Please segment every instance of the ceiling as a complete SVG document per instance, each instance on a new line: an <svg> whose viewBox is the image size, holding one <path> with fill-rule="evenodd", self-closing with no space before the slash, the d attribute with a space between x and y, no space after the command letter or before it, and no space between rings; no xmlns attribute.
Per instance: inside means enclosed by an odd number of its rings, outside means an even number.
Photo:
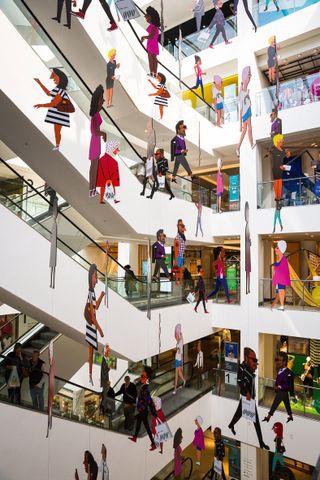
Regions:
<svg viewBox="0 0 320 480"><path fill-rule="evenodd" d="M279 78L281 82L292 79L311 74L320 71L320 48L316 48L312 50L304 53L303 54L299 53L289 58L282 58L280 57L278 66L279 74ZM263 73L268 80L268 69L265 69Z"/></svg>

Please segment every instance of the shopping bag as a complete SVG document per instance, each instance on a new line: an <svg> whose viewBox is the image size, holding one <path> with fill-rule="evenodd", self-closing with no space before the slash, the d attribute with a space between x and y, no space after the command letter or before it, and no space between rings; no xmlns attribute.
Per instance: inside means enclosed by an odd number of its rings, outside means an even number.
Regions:
<svg viewBox="0 0 320 480"><path fill-rule="evenodd" d="M104 197L105 200L109 200L114 199L114 189L112 185L112 184L108 185L107 185L105 190Z"/></svg>
<svg viewBox="0 0 320 480"><path fill-rule="evenodd" d="M186 298L188 302L192 304L193 302L194 304L195 298L195 294L192 292L190 292L187 297L188 298Z"/></svg>
<svg viewBox="0 0 320 480"><path fill-rule="evenodd" d="M222 461L218 460L215 456L214 459L214 472L221 476L222 476Z"/></svg>
<svg viewBox="0 0 320 480"><path fill-rule="evenodd" d="M202 30L202 31L199 36L198 39L198 41L203 43L207 42L210 37L210 34L208 30Z"/></svg>
<svg viewBox="0 0 320 480"><path fill-rule="evenodd" d="M159 444L162 442L166 442L171 439L172 439L172 434L167 422L162 422L159 420L162 423L158 423L155 428L156 430L156 432L155 441L159 443Z"/></svg>
<svg viewBox="0 0 320 480"><path fill-rule="evenodd" d="M13 366L11 371L10 376L7 383L7 387L10 388L16 388L20 387L20 381L18 373L17 368L16 366Z"/></svg>
<svg viewBox="0 0 320 480"><path fill-rule="evenodd" d="M162 174L162 176L157 176L158 181L159 185L159 189L164 189L165 187L165 178Z"/></svg>
<svg viewBox="0 0 320 480"><path fill-rule="evenodd" d="M153 175L153 160L154 159L151 158L147 159L146 164L146 176L147 178Z"/></svg>
<svg viewBox="0 0 320 480"><path fill-rule="evenodd" d="M256 421L256 404L254 399L247 400L245 396L241 396L242 400L242 417L248 421L255 423Z"/></svg>

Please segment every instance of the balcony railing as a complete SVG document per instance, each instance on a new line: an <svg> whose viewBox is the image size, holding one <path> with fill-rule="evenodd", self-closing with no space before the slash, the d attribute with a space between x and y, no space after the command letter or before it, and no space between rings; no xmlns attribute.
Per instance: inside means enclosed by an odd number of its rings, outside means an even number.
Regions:
<svg viewBox="0 0 320 480"><path fill-rule="evenodd" d="M310 280L303 280L296 278L298 279L291 279L291 286L286 287L285 308L289 310L301 310L320 311L320 301L316 288L320 286L320 281ZM263 278L259 280L259 306L262 306L271 308L272 302L276 295L275 291L275 287L272 283L272 278ZM279 304L275 307L275 308L279 308Z"/></svg>
<svg viewBox="0 0 320 480"><path fill-rule="evenodd" d="M297 78L280 83L278 109L281 110L292 108L320 101L320 97L314 94L312 86L313 81L320 78L319 72L308 76ZM271 86L264 89L256 94L256 115L259 116L266 113L270 113L276 102L276 86Z"/></svg>
<svg viewBox="0 0 320 480"><path fill-rule="evenodd" d="M282 200L281 202L283 207L293 206L312 205L320 203L320 199L314 192L314 188L316 180L314 176L309 177L306 176L297 178L283 179ZM257 183L257 204L258 208L270 208L275 207L274 182L272 181L266 181Z"/></svg>
<svg viewBox="0 0 320 480"><path fill-rule="evenodd" d="M279 0L275 3L271 0L268 3L268 8L266 11L266 0L262 0L255 5L253 9L253 16L257 25L262 26L274 21L278 20L307 7L318 2L320 0ZM278 11L276 5L278 5Z"/></svg>

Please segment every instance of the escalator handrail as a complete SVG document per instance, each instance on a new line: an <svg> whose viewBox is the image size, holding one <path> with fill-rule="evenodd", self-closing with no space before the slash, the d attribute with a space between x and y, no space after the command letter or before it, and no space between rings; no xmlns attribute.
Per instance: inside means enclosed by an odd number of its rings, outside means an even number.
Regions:
<svg viewBox="0 0 320 480"><path fill-rule="evenodd" d="M192 461L191 457L187 457L182 460L182 464L184 464L188 461L190 461L190 468L189 475L186 477L184 478L189 479L190 479L193 471L193 459ZM169 480L172 475L174 474L174 470L173 470L162 480Z"/></svg>
<svg viewBox="0 0 320 480"><path fill-rule="evenodd" d="M207 472L204 477L203 476L201 480L204 480L210 477L208 476L210 475L212 471L212 466Z"/></svg>
<svg viewBox="0 0 320 480"><path fill-rule="evenodd" d="M0 156L0 161L16 175L34 191L44 200L50 205L53 206L53 205L45 196L38 192L36 188L19 174L19 173L15 171L11 165L8 165ZM89 241L106 254L106 251L79 227L71 220L67 217L61 212L58 213L65 219L77 230L89 240ZM72 251L83 260L90 265L90 262L82 257L69 246L63 242L60 238L59 241ZM112 255L108 253L108 257L112 260L126 272L128 272L124 268ZM31 218L33 218L29 213L25 211L22 207L18 206L19 209L25 213ZM8 197L2 192L1 192L5 197L9 199L12 203L16 205L14 201ZM50 232L48 229L34 219L43 228ZM140 279L139 282L144 283ZM99 273L105 276L100 271Z"/></svg>
<svg viewBox="0 0 320 480"><path fill-rule="evenodd" d="M158 64L160 65L168 72L174 77L192 93L195 95L213 111L214 111L213 107L205 100L198 94L192 89L182 80L167 67L161 62L158 59ZM144 50L147 52L147 51L146 47L142 44L139 37L132 24L130 20L126 21L129 25L135 36ZM145 15L144 11L138 7L141 12Z"/></svg>

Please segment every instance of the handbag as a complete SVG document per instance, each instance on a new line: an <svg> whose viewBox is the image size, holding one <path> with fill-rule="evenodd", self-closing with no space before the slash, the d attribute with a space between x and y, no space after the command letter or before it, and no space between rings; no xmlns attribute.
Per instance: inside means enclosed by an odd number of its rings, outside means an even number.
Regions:
<svg viewBox="0 0 320 480"><path fill-rule="evenodd" d="M192 292L190 292L186 298L187 300L190 304L194 303L195 299L195 294Z"/></svg>
<svg viewBox="0 0 320 480"><path fill-rule="evenodd" d="M200 34L198 38L198 41L204 43L210 38L210 34L208 30L203 30Z"/></svg>
<svg viewBox="0 0 320 480"><path fill-rule="evenodd" d="M167 92L169 91L165 89L165 91L164 89L161 95L161 97L167 99L171 98L171 96L169 92Z"/></svg>
<svg viewBox="0 0 320 480"><path fill-rule="evenodd" d="M60 102L57 104L56 109L60 112L67 113L71 113L75 112L75 108L67 94L67 98L62 98L61 102Z"/></svg>
<svg viewBox="0 0 320 480"><path fill-rule="evenodd" d="M7 383L7 387L10 388L17 388L21 385L18 373L17 368L16 366L13 366Z"/></svg>
<svg viewBox="0 0 320 480"><path fill-rule="evenodd" d="M282 443L279 449L279 453L285 453L286 451L285 447Z"/></svg>
<svg viewBox="0 0 320 480"><path fill-rule="evenodd" d="M156 432L155 439L156 446L159 447L161 442L166 442L172 438L172 434L167 422L161 422L161 420L157 418L158 423L155 428Z"/></svg>
<svg viewBox="0 0 320 480"><path fill-rule="evenodd" d="M114 189L112 185L112 184L108 185L107 185L105 190L104 197L105 200L109 200L114 199L115 193L114 194Z"/></svg>
<svg viewBox="0 0 320 480"><path fill-rule="evenodd" d="M90 304L88 303L86 303L84 310L84 315L86 322L90 325L92 325L92 322L90 308Z"/></svg>
<svg viewBox="0 0 320 480"><path fill-rule="evenodd" d="M159 186L158 188L160 189L164 189L165 187L165 176L161 175L162 176L158 175L157 178Z"/></svg>

